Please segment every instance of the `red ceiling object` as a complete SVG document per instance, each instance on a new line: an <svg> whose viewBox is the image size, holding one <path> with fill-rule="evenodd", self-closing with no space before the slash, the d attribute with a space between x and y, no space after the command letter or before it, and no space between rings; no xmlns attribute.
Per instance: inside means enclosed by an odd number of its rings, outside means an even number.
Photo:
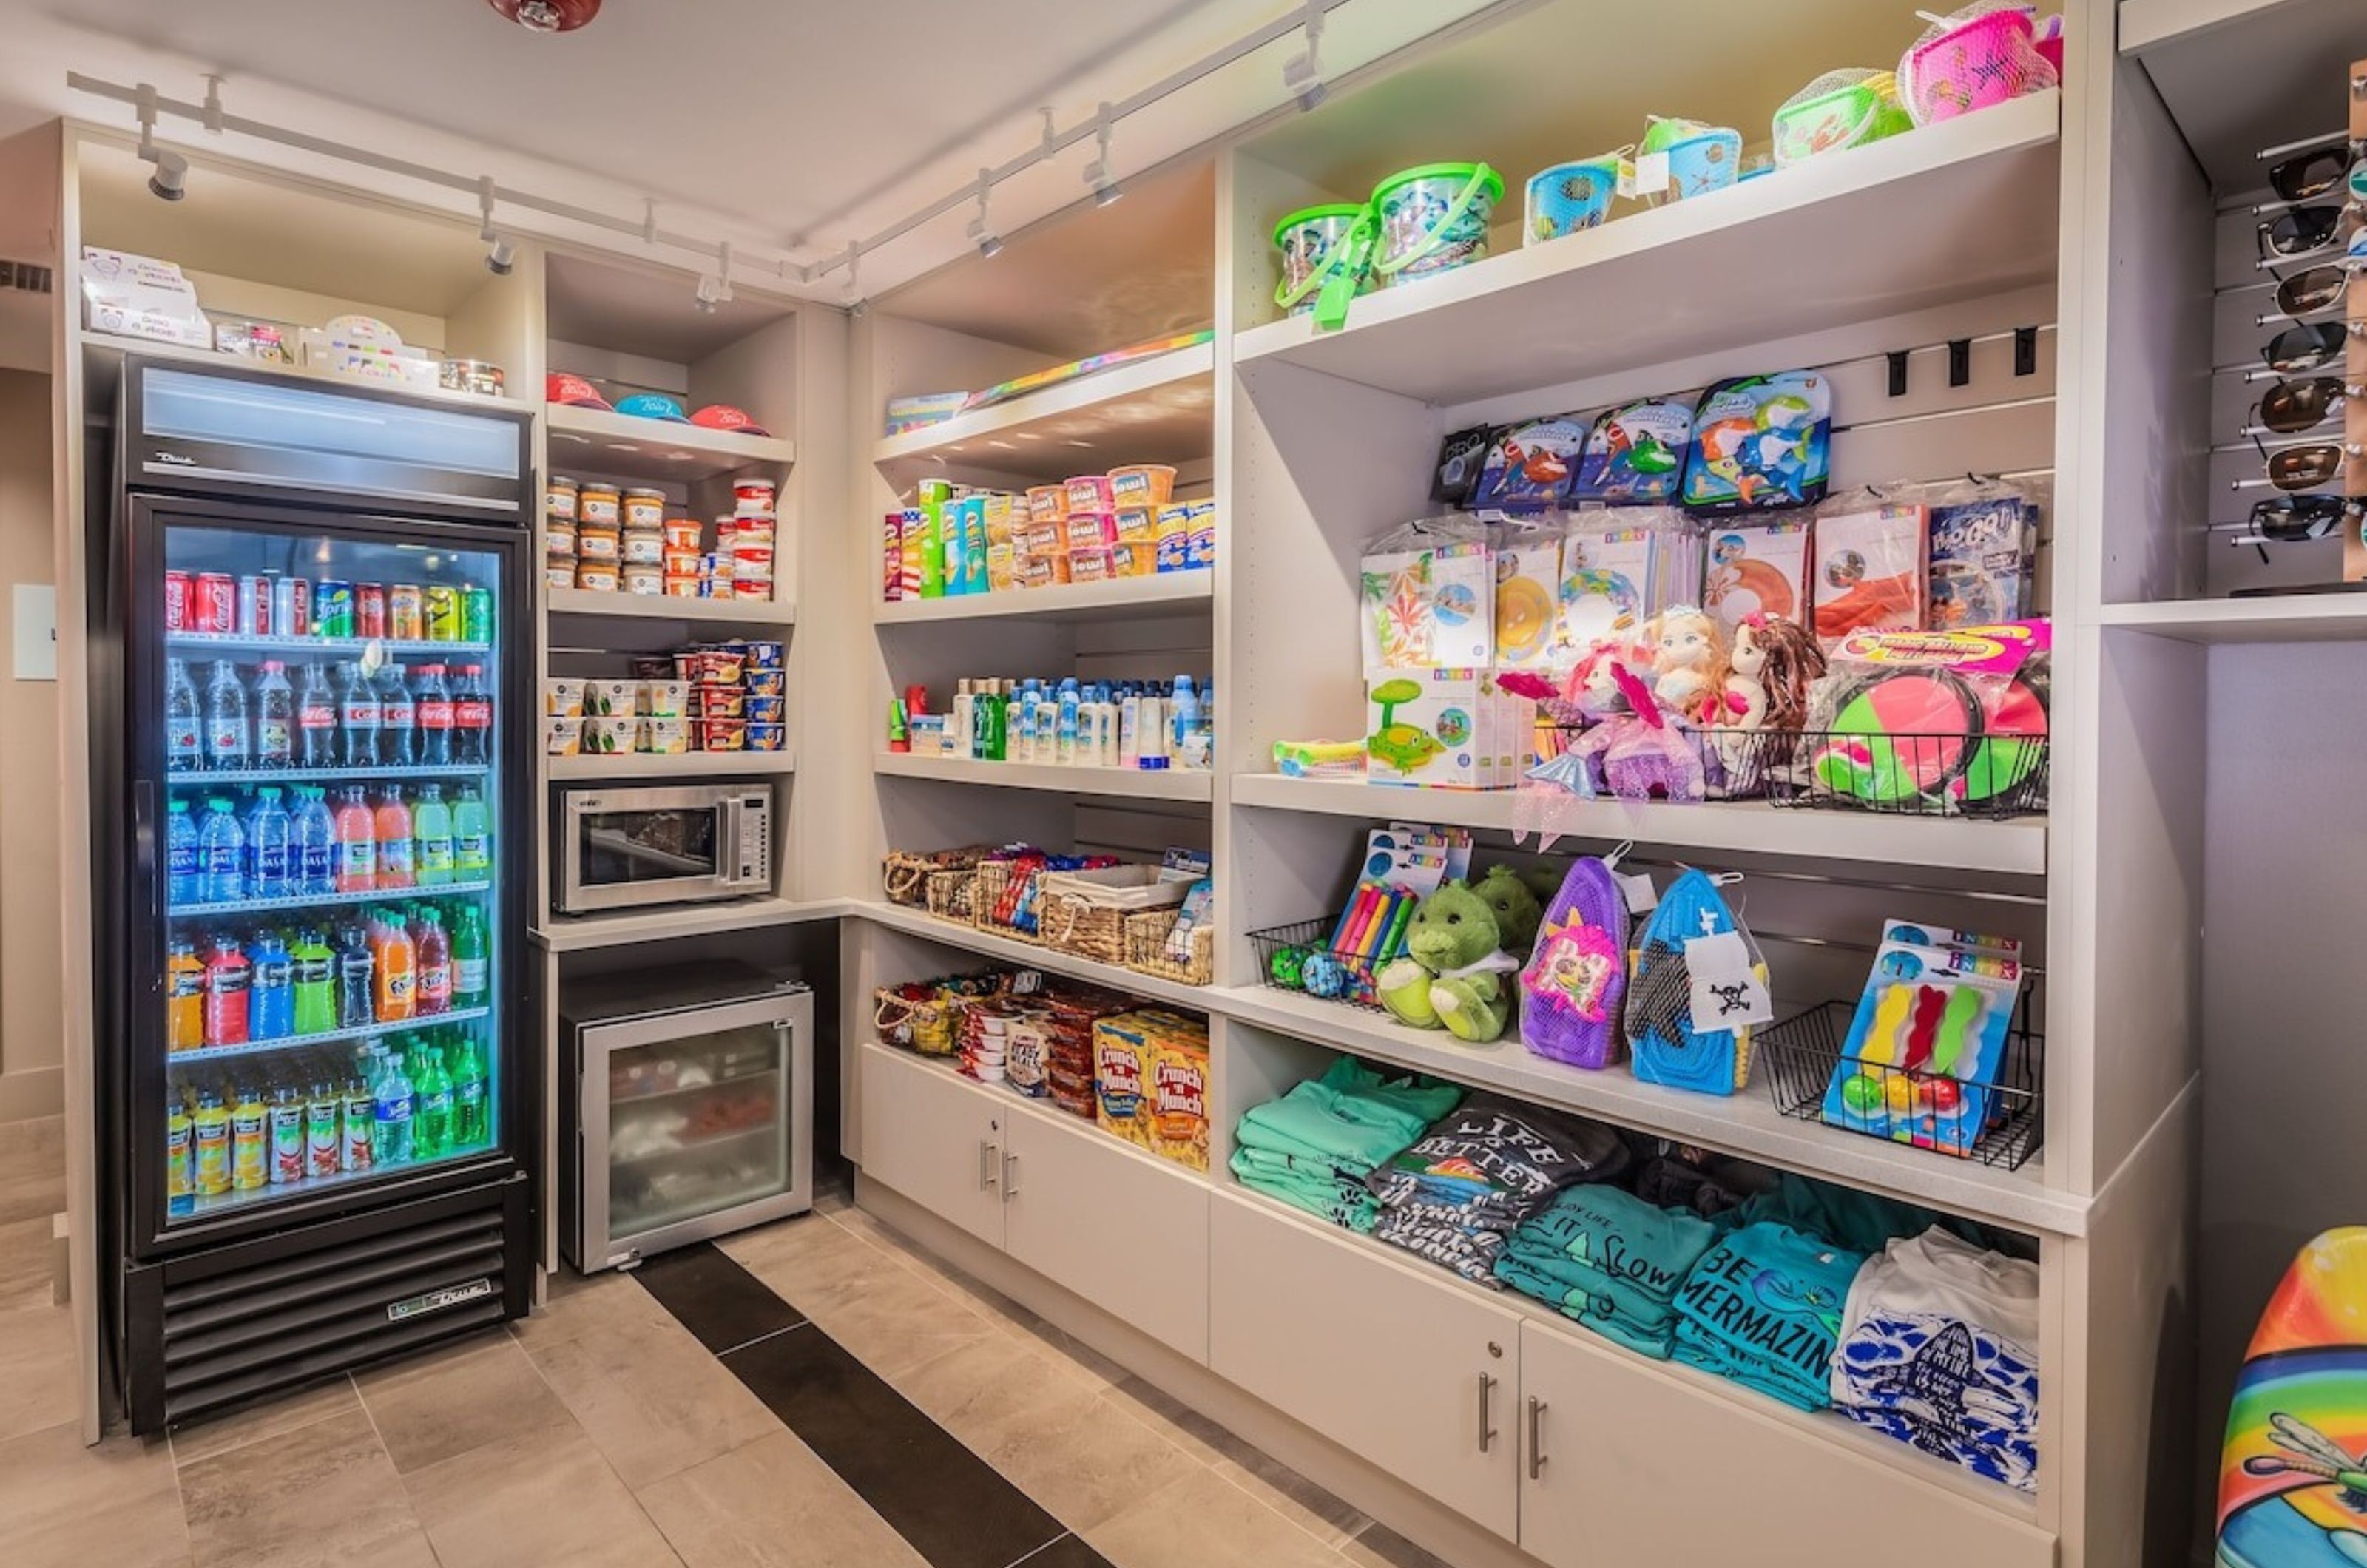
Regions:
<svg viewBox="0 0 2367 1568"><path fill-rule="evenodd" d="M599 11L601 0L487 0L494 11L531 31L542 33L567 32L580 28L593 20Z"/></svg>

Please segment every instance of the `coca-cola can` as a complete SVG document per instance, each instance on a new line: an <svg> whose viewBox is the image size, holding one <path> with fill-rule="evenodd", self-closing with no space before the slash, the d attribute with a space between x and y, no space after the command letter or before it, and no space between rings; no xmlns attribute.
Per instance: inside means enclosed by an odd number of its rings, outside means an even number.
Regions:
<svg viewBox="0 0 2367 1568"><path fill-rule="evenodd" d="M273 624L279 637L302 637L311 635L310 609L311 585L310 581L300 577L279 577L275 579L273 593Z"/></svg>
<svg viewBox="0 0 2367 1568"><path fill-rule="evenodd" d="M236 580L229 574L209 572L198 574L194 581L195 595L191 604L190 629L199 633L225 634L234 631L237 624L238 587Z"/></svg>
<svg viewBox="0 0 2367 1568"><path fill-rule="evenodd" d="M384 585L379 583L357 582L354 589L354 636L367 639L387 637L387 596Z"/></svg>
<svg viewBox="0 0 2367 1568"><path fill-rule="evenodd" d="M245 575L239 579L237 588L237 631L242 637L268 637L273 635L273 581L270 575Z"/></svg>
<svg viewBox="0 0 2367 1568"><path fill-rule="evenodd" d="M165 630L169 633L177 633L191 629L190 623L195 590L191 573L169 570L164 575L164 604Z"/></svg>

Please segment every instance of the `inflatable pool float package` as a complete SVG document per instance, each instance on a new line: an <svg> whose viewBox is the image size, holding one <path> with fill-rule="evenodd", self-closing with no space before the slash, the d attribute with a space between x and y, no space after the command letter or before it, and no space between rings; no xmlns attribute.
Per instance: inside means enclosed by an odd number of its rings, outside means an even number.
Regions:
<svg viewBox="0 0 2367 1568"><path fill-rule="evenodd" d="M1988 1122L2022 979L2019 944L2009 939L1976 936L1889 920L1822 1105L1820 1119L1831 1125L1960 1157L1969 1157Z"/></svg>
<svg viewBox="0 0 2367 1568"><path fill-rule="evenodd" d="M1450 515L1408 523L1365 543L1361 558L1361 650L1364 668L1488 667L1493 665L1496 582L1494 554L1488 525L1470 516Z"/></svg>

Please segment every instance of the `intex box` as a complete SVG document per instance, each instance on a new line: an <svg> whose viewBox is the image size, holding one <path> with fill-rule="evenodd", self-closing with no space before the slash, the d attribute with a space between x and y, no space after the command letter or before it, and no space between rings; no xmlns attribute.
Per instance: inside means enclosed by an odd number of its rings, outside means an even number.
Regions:
<svg viewBox="0 0 2367 1568"><path fill-rule="evenodd" d="M1516 786L1527 766L1532 747L1535 703L1501 690L1491 671L1464 668L1415 669L1374 668L1365 674L1367 778L1371 783L1487 791Z"/></svg>

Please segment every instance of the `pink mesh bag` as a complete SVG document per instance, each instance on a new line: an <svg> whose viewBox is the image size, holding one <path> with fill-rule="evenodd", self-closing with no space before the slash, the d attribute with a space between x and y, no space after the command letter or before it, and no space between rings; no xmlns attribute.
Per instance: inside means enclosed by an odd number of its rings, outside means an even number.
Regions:
<svg viewBox="0 0 2367 1568"><path fill-rule="evenodd" d="M1925 126L2057 86L2059 74L2036 46L2035 7L2020 0L1980 0L1943 17L1920 12L1930 26L1902 59L1897 76L1900 98L1917 126Z"/></svg>

